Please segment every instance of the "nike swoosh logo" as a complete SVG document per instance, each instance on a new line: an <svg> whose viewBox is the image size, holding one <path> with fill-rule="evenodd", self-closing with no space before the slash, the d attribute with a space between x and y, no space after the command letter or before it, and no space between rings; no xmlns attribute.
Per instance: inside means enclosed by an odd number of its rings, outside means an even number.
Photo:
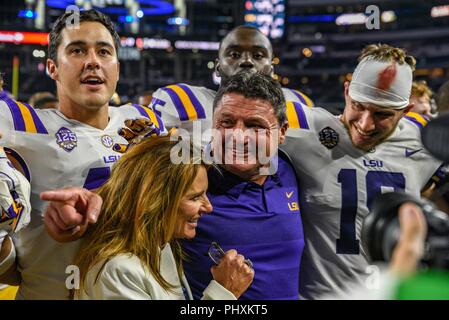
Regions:
<svg viewBox="0 0 449 320"><path fill-rule="evenodd" d="M289 193L286 192L286 195L288 199L290 199L293 193L293 191Z"/></svg>
<svg viewBox="0 0 449 320"><path fill-rule="evenodd" d="M422 148L420 149L415 150L411 150L406 148L405 152L405 156L408 157L409 157L423 150Z"/></svg>

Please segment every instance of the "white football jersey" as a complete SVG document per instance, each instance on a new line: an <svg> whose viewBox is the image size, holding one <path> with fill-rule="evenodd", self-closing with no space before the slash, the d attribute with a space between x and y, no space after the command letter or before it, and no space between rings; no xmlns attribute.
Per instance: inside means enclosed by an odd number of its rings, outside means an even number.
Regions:
<svg viewBox="0 0 449 320"><path fill-rule="evenodd" d="M308 299L315 299L325 296L336 296L344 294L345 288L356 283L366 286L370 274L377 269L369 266L368 258L361 245L360 239L362 223L376 194L382 192L403 190L418 197L421 190L432 177L441 164L428 153L421 144L420 129L427 121L417 114L409 114L401 120L393 134L385 141L370 152L365 152L354 147L346 129L338 117L321 108L302 108L299 104L287 110L290 125L285 146L280 146L291 156L299 178L301 194L300 198L306 244L302 259L300 279L300 297Z"/></svg>
<svg viewBox="0 0 449 320"><path fill-rule="evenodd" d="M185 129L191 134L198 130L198 135L201 131L201 141L202 147L210 143L213 113L213 103L216 91L203 87L191 86L183 83L171 85L159 89L154 93L150 106L161 118L165 126L169 128L174 127ZM287 103L295 102L305 106L312 107L313 103L308 97L299 91L291 89L282 88ZM199 127L194 130L194 125Z"/></svg>
<svg viewBox="0 0 449 320"><path fill-rule="evenodd" d="M72 186L82 186L88 189L95 189L102 185L109 176L112 164L121 156L112 149L113 143L126 143L125 139L118 135L117 130L123 126L126 119L142 117L150 118L156 125L163 129L162 123L149 108L136 105L129 105L109 108L109 122L104 131L77 121L66 118L60 111L52 109L36 110L25 104L8 99L0 100L0 129L4 135L0 140L0 144L12 149L12 154L20 163L31 183L31 200L32 208L30 225L23 230L17 233L14 239L22 281L17 297L19 299L67 299L69 292L65 284L68 277L74 275L74 270L69 267L79 244L78 241L70 243L57 243L47 234L43 220L43 213L48 203L39 199L39 194L43 191ZM68 279L67 284L74 283Z"/></svg>

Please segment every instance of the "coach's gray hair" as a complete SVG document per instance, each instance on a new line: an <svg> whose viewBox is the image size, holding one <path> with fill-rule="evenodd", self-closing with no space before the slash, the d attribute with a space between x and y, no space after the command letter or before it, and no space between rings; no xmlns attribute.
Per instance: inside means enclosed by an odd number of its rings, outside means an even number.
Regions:
<svg viewBox="0 0 449 320"><path fill-rule="evenodd" d="M215 109L221 101L224 95L230 93L236 93L248 98L260 99L269 102L273 108L279 124L281 126L286 122L286 112L285 99L280 84L269 76L258 73L254 73L246 71L237 73L236 75L230 77L226 82L222 83L215 97L213 105Z"/></svg>

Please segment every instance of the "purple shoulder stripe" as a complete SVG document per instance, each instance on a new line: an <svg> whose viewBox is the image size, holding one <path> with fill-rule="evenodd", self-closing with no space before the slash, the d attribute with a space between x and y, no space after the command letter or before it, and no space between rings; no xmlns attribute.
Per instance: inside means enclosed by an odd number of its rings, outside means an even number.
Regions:
<svg viewBox="0 0 449 320"><path fill-rule="evenodd" d="M292 89L287 89L289 90L305 105L307 106L307 104L305 100L299 93Z"/></svg>
<svg viewBox="0 0 449 320"><path fill-rule="evenodd" d="M293 102L294 107L298 117L299 125L300 123L300 128L305 129L309 129L309 127L305 113L301 104L297 102Z"/></svg>
<svg viewBox="0 0 449 320"><path fill-rule="evenodd" d="M199 101L189 87L184 84L178 84L179 87L185 91L192 103L197 113L198 120L199 119L205 119L206 117L205 111L203 107Z"/></svg>
<svg viewBox="0 0 449 320"><path fill-rule="evenodd" d="M187 121L190 119L189 118L185 109L182 102L174 90L170 88L165 87L160 89L164 90L169 95L179 115L179 119L182 121Z"/></svg>
<svg viewBox="0 0 449 320"><path fill-rule="evenodd" d="M132 106L136 108L141 115L147 118L150 118L148 112L152 112L154 113L155 117L157 120L159 129L162 131L165 130L164 127L163 123L161 119L151 108L147 107L146 107L148 110L149 111L147 112L144 107L140 105L136 104L131 104Z"/></svg>
<svg viewBox="0 0 449 320"><path fill-rule="evenodd" d="M27 132L26 127L23 115L19 106L16 101L5 96L3 96L1 100L3 100L8 106L10 110L13 119L14 125L14 129L17 131ZM35 126L38 134L49 134L42 122L39 118L36 112L32 107L25 103L22 103L29 111L32 117Z"/></svg>
<svg viewBox="0 0 449 320"><path fill-rule="evenodd" d="M25 103L22 103L23 105L27 107L27 108L30 112L37 131L37 133L44 134L48 134L48 132L40 119L37 114L34 108L33 108L29 105Z"/></svg>
<svg viewBox="0 0 449 320"><path fill-rule="evenodd" d="M409 116L404 116L404 118L412 122L416 125L421 129L423 128L423 125L418 121L414 118Z"/></svg>
<svg viewBox="0 0 449 320"><path fill-rule="evenodd" d="M25 123L19 108L17 104L14 100L8 98L4 98L3 100L8 106L10 110L13 119L14 125L14 129L17 131L21 131L25 132L26 130Z"/></svg>

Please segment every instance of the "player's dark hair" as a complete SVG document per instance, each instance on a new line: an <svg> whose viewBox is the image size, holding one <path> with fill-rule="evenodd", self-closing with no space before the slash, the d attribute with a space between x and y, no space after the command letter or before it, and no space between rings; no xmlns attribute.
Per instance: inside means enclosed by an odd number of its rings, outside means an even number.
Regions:
<svg viewBox="0 0 449 320"><path fill-rule="evenodd" d="M78 11L69 11L65 13L58 18L54 24L49 36L48 57L57 63L57 50L61 40L60 36L63 29L65 28L68 21L73 21L73 15L79 15L79 23L86 22L98 22L105 26L110 33L113 39L115 48L117 53L120 46L120 39L116 30L114 26L109 17L102 13L96 10L92 10Z"/></svg>
<svg viewBox="0 0 449 320"><path fill-rule="evenodd" d="M215 110L225 94L234 93L240 94L246 98L251 98L260 99L269 102L273 108L279 124L282 126L286 120L286 109L284 96L280 84L269 76L258 73L254 73L245 71L232 76L223 83L221 85L215 97L213 106Z"/></svg>

